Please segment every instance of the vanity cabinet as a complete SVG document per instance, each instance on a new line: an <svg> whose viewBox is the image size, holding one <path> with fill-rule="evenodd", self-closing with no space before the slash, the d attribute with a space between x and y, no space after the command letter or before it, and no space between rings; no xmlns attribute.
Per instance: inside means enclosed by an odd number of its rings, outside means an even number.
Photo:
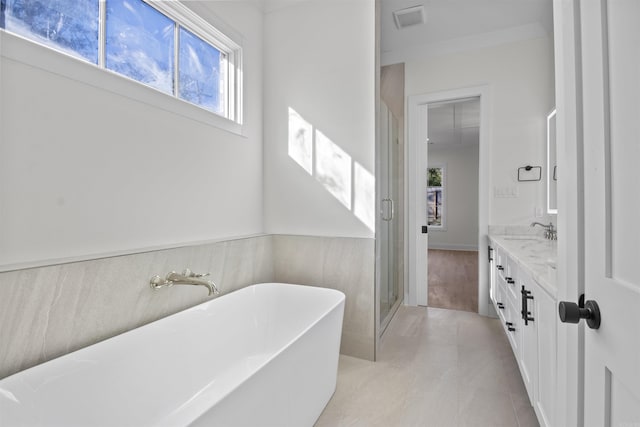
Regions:
<svg viewBox="0 0 640 427"><path fill-rule="evenodd" d="M520 329L518 319L518 304L513 289L516 280L517 272L517 267L501 247L493 247L495 267L493 280L495 300L494 301L495 307L502 324L504 328L514 353L519 353L520 343Z"/></svg>
<svg viewBox="0 0 640 427"><path fill-rule="evenodd" d="M553 426L553 416L555 408L556 392L556 303L555 296L537 282L526 265L520 263L505 249L492 241L491 290L492 300L518 363L521 375L531 402L541 426Z"/></svg>

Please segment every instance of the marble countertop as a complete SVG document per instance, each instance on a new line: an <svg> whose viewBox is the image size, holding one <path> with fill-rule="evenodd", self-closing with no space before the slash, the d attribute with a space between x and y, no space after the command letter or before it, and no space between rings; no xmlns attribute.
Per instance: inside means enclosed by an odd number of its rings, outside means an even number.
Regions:
<svg viewBox="0 0 640 427"><path fill-rule="evenodd" d="M500 235L490 234L489 239L495 244L501 247L518 263L519 267L527 270L535 281L555 298L557 291L556 279L557 241L548 240L536 235L513 235L515 234Z"/></svg>

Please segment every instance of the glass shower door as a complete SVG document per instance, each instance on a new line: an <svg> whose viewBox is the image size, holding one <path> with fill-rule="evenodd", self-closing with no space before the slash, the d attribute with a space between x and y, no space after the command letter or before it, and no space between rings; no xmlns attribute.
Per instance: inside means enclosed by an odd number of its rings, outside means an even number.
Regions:
<svg viewBox="0 0 640 427"><path fill-rule="evenodd" d="M403 274L403 269L400 262L403 247L401 223L401 213L400 196L402 185L401 178L402 174L400 164L403 158L399 141L399 121L389 110L384 102L381 102L380 126L381 144L380 154L381 158L381 182L380 189L381 193L380 212L380 263L380 332L385 329L399 303L399 292Z"/></svg>

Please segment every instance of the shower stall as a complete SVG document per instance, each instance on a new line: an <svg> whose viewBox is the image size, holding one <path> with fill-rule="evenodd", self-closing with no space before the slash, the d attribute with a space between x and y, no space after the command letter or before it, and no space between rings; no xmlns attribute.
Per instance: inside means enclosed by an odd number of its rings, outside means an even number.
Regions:
<svg viewBox="0 0 640 427"><path fill-rule="evenodd" d="M401 302L403 298L404 264L403 260L404 246L404 196L403 192L404 170L404 145L402 141L402 119L397 116L403 113L394 112L384 99L380 103L379 126L380 137L379 158L379 230L377 241L379 248L379 336L383 333Z"/></svg>

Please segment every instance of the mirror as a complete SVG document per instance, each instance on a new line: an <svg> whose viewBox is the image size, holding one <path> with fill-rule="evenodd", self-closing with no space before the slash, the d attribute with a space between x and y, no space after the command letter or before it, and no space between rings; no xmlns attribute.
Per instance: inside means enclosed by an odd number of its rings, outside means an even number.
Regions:
<svg viewBox="0 0 640 427"><path fill-rule="evenodd" d="M553 109L547 117L547 143L546 147L547 155L547 175L546 179L547 185L547 214L557 214L557 168L556 145L556 109Z"/></svg>

